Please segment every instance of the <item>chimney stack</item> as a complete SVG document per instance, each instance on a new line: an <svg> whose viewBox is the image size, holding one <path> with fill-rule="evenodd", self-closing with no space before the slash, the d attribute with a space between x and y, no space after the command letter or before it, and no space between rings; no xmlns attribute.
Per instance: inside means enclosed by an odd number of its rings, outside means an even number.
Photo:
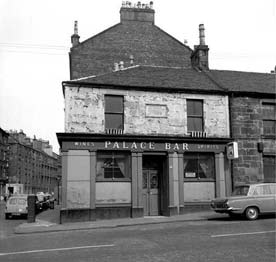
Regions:
<svg viewBox="0 0 276 262"><path fill-rule="evenodd" d="M79 44L79 40L80 36L78 34L78 21L75 21L74 24L74 33L71 37L72 48L73 47L74 47L78 45Z"/></svg>
<svg viewBox="0 0 276 262"><path fill-rule="evenodd" d="M208 70L209 68L208 53L209 49L205 42L205 31L204 24L200 24L199 27L199 45L196 45L194 46L194 50L191 55L191 62L193 67L198 69L199 70Z"/></svg>
<svg viewBox="0 0 276 262"><path fill-rule="evenodd" d="M152 1L148 4L141 3L140 1L135 4L133 4L129 1L122 1L122 6L120 10L121 23L124 23L132 21L146 22L154 24L154 14L155 12L153 8L153 3Z"/></svg>

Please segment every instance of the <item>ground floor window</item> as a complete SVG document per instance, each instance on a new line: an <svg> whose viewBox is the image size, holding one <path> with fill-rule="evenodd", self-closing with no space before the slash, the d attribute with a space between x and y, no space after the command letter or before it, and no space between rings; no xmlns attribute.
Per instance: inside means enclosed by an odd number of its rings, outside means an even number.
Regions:
<svg viewBox="0 0 276 262"><path fill-rule="evenodd" d="M122 152L100 152L98 153L97 154L97 172L96 176L97 180L119 180L119 181L128 179L129 181L130 177L130 155L126 153Z"/></svg>
<svg viewBox="0 0 276 262"><path fill-rule="evenodd" d="M264 182L276 182L276 176L275 172L276 168L276 156L263 156L263 162L264 178Z"/></svg>
<svg viewBox="0 0 276 262"><path fill-rule="evenodd" d="M215 163L214 154L212 153L185 153L184 156L184 180L199 181L203 180L214 181L215 179Z"/></svg>

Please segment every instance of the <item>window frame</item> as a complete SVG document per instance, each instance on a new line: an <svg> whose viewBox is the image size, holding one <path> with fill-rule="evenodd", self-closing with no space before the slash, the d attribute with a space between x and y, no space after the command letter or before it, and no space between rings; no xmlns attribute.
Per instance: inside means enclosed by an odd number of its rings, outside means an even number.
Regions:
<svg viewBox="0 0 276 262"><path fill-rule="evenodd" d="M275 138L276 136L275 132L269 133L265 133L265 122L270 122L274 123L274 127L271 128L274 128L274 132L276 129L276 102L272 101L263 101L262 104L262 121L263 127L262 132L262 136L267 138L271 137ZM265 106L273 106L274 108L274 113L271 117L267 117L264 113L265 109Z"/></svg>
<svg viewBox="0 0 276 262"><path fill-rule="evenodd" d="M187 131L188 133L193 131L204 132L205 129L204 124L204 100L202 99L186 99L187 121ZM201 104L201 113L200 115L194 114L196 115L188 114L189 110L188 107L190 102L200 102ZM200 119L201 121L201 126L202 126L201 130L190 130L189 127L189 119Z"/></svg>
<svg viewBox="0 0 276 262"><path fill-rule="evenodd" d="M104 121L105 125L105 129L109 129L124 130L124 96L120 95L117 95L105 94L104 99L105 103L104 108L104 113L105 117ZM121 98L122 106L122 110L120 111L111 111L107 110L107 99L108 97L112 97ZM107 126L107 115L112 116L112 115L121 116L122 120L121 127L122 125L122 128L108 127Z"/></svg>
<svg viewBox="0 0 276 262"><path fill-rule="evenodd" d="M190 152L188 153L184 153L183 164L183 178L184 182L215 182L216 180L216 171L215 160L215 156L213 152ZM185 177L185 169L184 162L188 155L191 156L193 155L197 157L193 159L197 161L197 166L199 166L200 156L204 155L207 156L212 157L213 167L213 176L211 179L210 177L202 178L198 176L198 172L197 171L196 173L196 177ZM192 159L191 157L190 159ZM196 170L198 171L198 169Z"/></svg>
<svg viewBox="0 0 276 262"><path fill-rule="evenodd" d="M97 151L96 162L96 182L130 182L131 180L131 156L129 152L127 151L107 151L103 150L101 151ZM124 155L127 163L126 164L125 168L126 176L122 178L118 178L114 177L114 173L113 176L110 178L105 178L104 175L100 177L98 177L98 159L102 159L104 158L103 155L109 155L113 157L115 156L113 155Z"/></svg>

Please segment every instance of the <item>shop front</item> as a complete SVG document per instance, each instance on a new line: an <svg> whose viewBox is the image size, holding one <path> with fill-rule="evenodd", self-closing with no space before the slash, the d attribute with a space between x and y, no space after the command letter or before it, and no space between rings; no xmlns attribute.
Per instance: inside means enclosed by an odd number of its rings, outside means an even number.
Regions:
<svg viewBox="0 0 276 262"><path fill-rule="evenodd" d="M161 137L153 136L133 136L119 135L115 136L72 133L57 133L62 152L62 197L61 222L72 221L84 221L128 217L155 216L159 215L166 216L181 214L191 206L208 204L213 197L224 196L231 190L231 179L228 161L225 156L225 148L230 139L226 138Z"/></svg>

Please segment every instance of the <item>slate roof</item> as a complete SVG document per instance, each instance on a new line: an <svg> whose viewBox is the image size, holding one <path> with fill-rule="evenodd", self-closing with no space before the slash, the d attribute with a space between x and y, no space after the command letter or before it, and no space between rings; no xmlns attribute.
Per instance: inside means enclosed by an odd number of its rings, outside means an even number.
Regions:
<svg viewBox="0 0 276 262"><path fill-rule="evenodd" d="M276 75L271 73L264 73L244 72L238 71L216 70L211 70L206 73L217 83L230 91L237 92L248 92L257 93L276 94Z"/></svg>
<svg viewBox="0 0 276 262"><path fill-rule="evenodd" d="M134 66L125 69L96 76L92 76L69 81L64 81L62 85L96 85L117 87L124 88L138 88L142 90L148 90L153 89L157 90L176 91L208 92L212 93L216 92L218 93L235 92L267 94L276 94L276 74L244 72L236 71L219 70L199 71L192 68L187 69L181 68L146 66Z"/></svg>
<svg viewBox="0 0 276 262"><path fill-rule="evenodd" d="M155 89L177 90L203 91L212 92L224 92L225 90L217 84L212 81L209 76L204 73L191 68L190 69L148 66L134 66L125 69L97 76L94 76L63 82L63 84L84 85L102 85L126 87L130 88L131 87L142 89Z"/></svg>

